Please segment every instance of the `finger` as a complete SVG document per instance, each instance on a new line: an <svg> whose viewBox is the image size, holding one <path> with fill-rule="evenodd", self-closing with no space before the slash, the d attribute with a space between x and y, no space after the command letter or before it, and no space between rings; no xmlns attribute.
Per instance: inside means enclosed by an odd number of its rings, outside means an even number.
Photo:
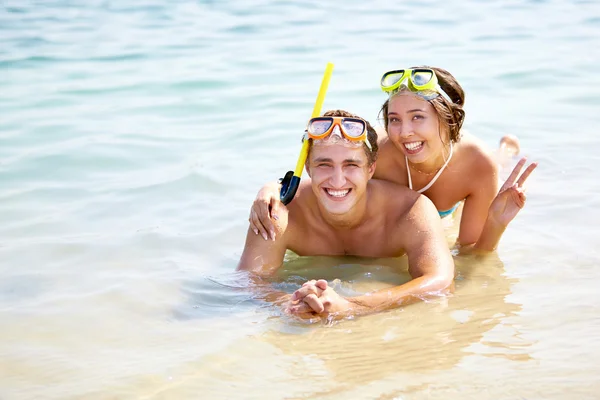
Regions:
<svg viewBox="0 0 600 400"><path fill-rule="evenodd" d="M255 201L253 208L256 212L262 228L269 238L275 241L275 228L271 220L269 211L270 205L270 198L265 200Z"/></svg>
<svg viewBox="0 0 600 400"><path fill-rule="evenodd" d="M296 310L291 306L283 310L288 315L294 318L302 320L309 322L315 322L320 321L321 317L315 313L306 305Z"/></svg>
<svg viewBox="0 0 600 400"><path fill-rule="evenodd" d="M264 240L268 240L268 236L266 231L259 218L254 208L253 208L251 212L253 223L259 234L262 236Z"/></svg>
<svg viewBox="0 0 600 400"><path fill-rule="evenodd" d="M253 230L257 235L260 234L259 225L259 221L253 208L252 210L251 208L249 220L250 221L250 225Z"/></svg>
<svg viewBox="0 0 600 400"><path fill-rule="evenodd" d="M523 208L524 204L524 202L520 195L522 195L516 187L513 187L510 191L511 200L520 208Z"/></svg>
<svg viewBox="0 0 600 400"><path fill-rule="evenodd" d="M323 290L323 291L327 289L328 285L327 281L322 279L319 279L315 284L319 289Z"/></svg>
<svg viewBox="0 0 600 400"><path fill-rule="evenodd" d="M301 289L297 289L292 295L292 299L293 301L301 299L301 293L298 291ZM306 282L300 287L303 288L307 286L313 285L315 281L313 280Z"/></svg>
<svg viewBox="0 0 600 400"><path fill-rule="evenodd" d="M331 300L329 297L325 297L320 299L322 304L323 304L324 310L324 311L329 312L330 309L332 304Z"/></svg>
<svg viewBox="0 0 600 400"><path fill-rule="evenodd" d="M280 199L273 197L271 199L270 208L270 212L271 218L275 219L273 220L278 220L279 218L278 214L281 203Z"/></svg>
<svg viewBox="0 0 600 400"><path fill-rule="evenodd" d="M314 313L313 309L306 303L302 302L296 305L293 305L288 308L289 312L290 312L294 314L314 314Z"/></svg>
<svg viewBox="0 0 600 400"><path fill-rule="evenodd" d="M521 188L518 189L519 205L520 203L519 207L522 208L524 207L527 197L524 190Z"/></svg>
<svg viewBox="0 0 600 400"><path fill-rule="evenodd" d="M318 296L323 292L315 286L313 285L307 285L295 291L292 297L293 300L300 300L311 294Z"/></svg>
<svg viewBox="0 0 600 400"><path fill-rule="evenodd" d="M310 324L319 322L322 320L322 316L317 314L313 312L309 312L307 313L300 313L296 314L296 313L291 314L294 318L300 320L305 323L310 323Z"/></svg>
<svg viewBox="0 0 600 400"><path fill-rule="evenodd" d="M530 164L519 178L517 182L517 185L522 186L529 176L538 165L539 164L535 162L531 164Z"/></svg>
<svg viewBox="0 0 600 400"><path fill-rule="evenodd" d="M304 299L304 303L308 305L314 312L319 313L323 312L324 310L324 306L317 296L318 295L312 294L308 294Z"/></svg>
<svg viewBox="0 0 600 400"><path fill-rule="evenodd" d="M315 294L318 298L322 295L323 291L318 287L314 284L310 284L304 286L296 291L295 294L297 293L297 300L302 300L307 296L311 294ZM311 281L314 282L316 281Z"/></svg>
<svg viewBox="0 0 600 400"><path fill-rule="evenodd" d="M518 177L521 170L527 159L523 156L518 162L508 178L507 179L501 189L501 191L513 185Z"/></svg>
<svg viewBox="0 0 600 400"><path fill-rule="evenodd" d="M251 210L249 220L250 229L257 235L259 234L258 228L256 226L254 221L253 210Z"/></svg>
<svg viewBox="0 0 600 400"><path fill-rule="evenodd" d="M525 193L519 193L519 199L520 201L519 208L521 208L525 207L525 201L527 201L527 195L526 197Z"/></svg>
<svg viewBox="0 0 600 400"><path fill-rule="evenodd" d="M268 217L264 222L265 227L269 230L269 236L273 242L276 238L275 223L274 225L273 220L277 220L279 218L273 218L273 204L277 203L280 201L277 199L271 198L270 203L268 207Z"/></svg>
<svg viewBox="0 0 600 400"><path fill-rule="evenodd" d="M310 280L306 282L301 286L314 285L316 282L316 280Z"/></svg>

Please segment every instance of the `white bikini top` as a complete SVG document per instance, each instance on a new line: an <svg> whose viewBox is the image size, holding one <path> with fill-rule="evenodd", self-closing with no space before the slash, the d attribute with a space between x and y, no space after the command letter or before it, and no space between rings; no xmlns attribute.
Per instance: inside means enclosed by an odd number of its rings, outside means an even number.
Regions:
<svg viewBox="0 0 600 400"><path fill-rule="evenodd" d="M453 149L452 142L450 142L450 153L448 158L443 165L432 179L426 186L416 192L421 193L422 193L429 189L432 186L442 173L450 161L452 157L453 153ZM405 155L405 158L407 170L408 175L409 187L412 191L413 188L412 185L412 181L408 162L408 158Z"/></svg>

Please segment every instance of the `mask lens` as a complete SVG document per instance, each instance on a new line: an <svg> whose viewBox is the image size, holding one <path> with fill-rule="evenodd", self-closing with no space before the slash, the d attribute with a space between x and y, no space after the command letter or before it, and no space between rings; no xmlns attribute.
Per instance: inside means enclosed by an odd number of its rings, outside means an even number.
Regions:
<svg viewBox="0 0 600 400"><path fill-rule="evenodd" d="M361 136L364 132L366 127L364 122L360 120L356 119L343 119L342 126L346 135L353 138L357 138Z"/></svg>
<svg viewBox="0 0 600 400"><path fill-rule="evenodd" d="M313 135L318 136L325 134L329 129L332 125L333 121L330 119L325 118L325 119L312 119L308 127L308 132Z"/></svg>
<svg viewBox="0 0 600 400"><path fill-rule="evenodd" d="M384 87L388 87L392 86L400 81L404 75L404 70L400 70L398 71L394 71L386 73L382 78L381 82L381 86Z"/></svg>
<svg viewBox="0 0 600 400"><path fill-rule="evenodd" d="M413 84L416 86L421 86L425 85L431 81L433 76L433 72L431 71L415 71L412 77Z"/></svg>

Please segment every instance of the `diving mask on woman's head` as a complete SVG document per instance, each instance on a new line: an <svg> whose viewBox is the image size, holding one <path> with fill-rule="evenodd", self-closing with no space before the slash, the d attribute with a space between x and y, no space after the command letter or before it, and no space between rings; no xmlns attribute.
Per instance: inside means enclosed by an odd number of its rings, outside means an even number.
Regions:
<svg viewBox="0 0 600 400"><path fill-rule="evenodd" d="M384 74L381 79L381 86L382 90L391 96L405 88L427 100L431 100L441 94L448 102L452 103L451 99L448 95L440 86L436 75L433 69L427 68L417 68L415 69L405 69L389 71Z"/></svg>
<svg viewBox="0 0 600 400"><path fill-rule="evenodd" d="M372 151L372 147L369 142L367 134L367 122L360 118L324 116L310 119L306 129L306 135L310 138L316 140L323 139L332 134L333 133L337 133L340 138L345 139L353 143L358 143L364 141L368 148ZM338 127L337 131L334 129Z"/></svg>

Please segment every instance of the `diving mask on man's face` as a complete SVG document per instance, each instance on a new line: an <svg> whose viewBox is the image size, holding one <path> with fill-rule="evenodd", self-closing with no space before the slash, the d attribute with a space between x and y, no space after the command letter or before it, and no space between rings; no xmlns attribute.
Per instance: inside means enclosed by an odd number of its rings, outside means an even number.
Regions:
<svg viewBox="0 0 600 400"><path fill-rule="evenodd" d="M371 144L369 142L367 134L367 122L360 118L346 117L332 117L326 116L313 118L309 121L306 129L306 133L308 137L316 140L323 139L329 136L336 136L354 143L359 143L364 141L368 148L372 150Z"/></svg>

